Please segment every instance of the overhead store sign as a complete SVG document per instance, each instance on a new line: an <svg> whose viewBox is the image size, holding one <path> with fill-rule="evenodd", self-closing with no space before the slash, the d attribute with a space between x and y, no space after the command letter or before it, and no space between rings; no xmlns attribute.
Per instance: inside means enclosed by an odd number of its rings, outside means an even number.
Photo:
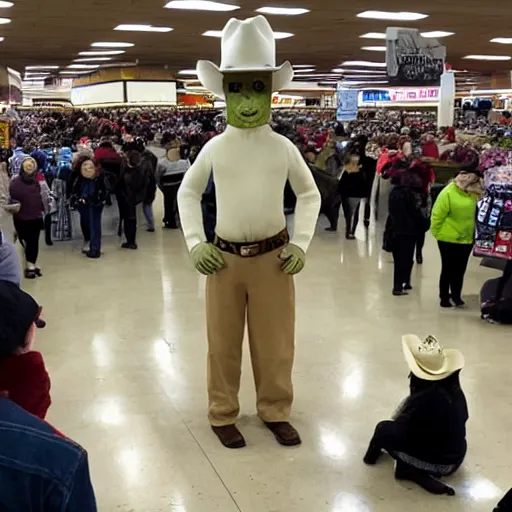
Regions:
<svg viewBox="0 0 512 512"><path fill-rule="evenodd" d="M387 47L386 56L387 72L390 83L397 85L439 85L441 76L445 70L446 48L435 39L422 37L419 31L415 29L388 27L386 31Z"/></svg>
<svg viewBox="0 0 512 512"><path fill-rule="evenodd" d="M367 90L362 92L362 103L388 102L437 102L439 99L439 88L435 87L430 88L402 88L383 90Z"/></svg>

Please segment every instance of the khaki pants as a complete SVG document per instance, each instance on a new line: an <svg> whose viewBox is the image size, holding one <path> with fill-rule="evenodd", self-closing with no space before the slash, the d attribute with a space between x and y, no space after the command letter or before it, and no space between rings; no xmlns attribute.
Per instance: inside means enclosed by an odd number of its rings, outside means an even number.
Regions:
<svg viewBox="0 0 512 512"><path fill-rule="evenodd" d="M223 252L226 267L208 278L206 290L207 326L209 347L208 366L209 420L214 427L235 424L239 411L238 393L240 385L243 341L245 324L247 319L250 350L257 397L257 409L260 417L267 422L288 421L293 399L292 374L294 351L295 300L293 277L282 273L279 255L282 249L251 258L244 258Z"/></svg>

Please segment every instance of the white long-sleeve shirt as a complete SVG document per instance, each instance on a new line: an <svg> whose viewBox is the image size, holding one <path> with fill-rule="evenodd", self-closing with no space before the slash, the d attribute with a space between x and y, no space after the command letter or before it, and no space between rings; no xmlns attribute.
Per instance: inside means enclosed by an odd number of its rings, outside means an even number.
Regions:
<svg viewBox="0 0 512 512"><path fill-rule="evenodd" d="M178 194L178 202L182 227L189 250L205 240L201 206L200 202L212 171L216 192L217 214L216 234L223 239L234 242L255 242L274 236L285 228L286 222L283 207L284 190L287 178L297 197L294 234L291 242L306 251L313 236L320 208L320 196L310 170L304 161L299 151L290 140L274 132L268 124L254 129L241 129L229 126L224 133L214 138L205 146L192 166L186 173Z"/></svg>

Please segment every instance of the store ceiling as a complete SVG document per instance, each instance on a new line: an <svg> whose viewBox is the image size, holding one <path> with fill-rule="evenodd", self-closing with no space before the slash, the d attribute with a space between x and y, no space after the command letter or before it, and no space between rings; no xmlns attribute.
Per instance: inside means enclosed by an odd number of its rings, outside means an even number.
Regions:
<svg viewBox="0 0 512 512"><path fill-rule="evenodd" d="M445 30L456 34L441 40L447 45L449 62L457 69L467 69L484 73L512 69L512 62L492 62L464 60L466 54L501 55L512 56L512 45L503 45L489 42L494 37L512 37L512 4L503 0L430 0L424 3L413 3L409 0L353 0L230 0L242 8L233 12L207 12L164 9L165 0L13 0L14 6L8 9L0 9L0 17L12 18L11 24L0 25L0 62L23 72L25 66L58 64L63 69L79 57L78 52L90 50L91 43L98 41L127 41L136 45L111 62L136 61L142 65L167 65L171 71L194 67L198 58L220 61L220 39L201 36L206 30L221 30L230 17L246 18L255 15L255 9L265 6L304 7L312 12L298 16L268 16L275 31L292 32L295 36L277 42L278 60L290 59L293 64L314 64L318 71L328 71L339 66L344 60L362 60L383 61L386 54L362 50L361 46L382 45L384 41L360 39L360 35L369 32L384 32L387 26L405 26L418 28L422 31ZM429 15L426 19L415 22L391 22L357 18L358 13L369 9L393 11L419 11ZM123 23L141 23L174 28L170 33L123 32L113 31L114 27Z"/></svg>

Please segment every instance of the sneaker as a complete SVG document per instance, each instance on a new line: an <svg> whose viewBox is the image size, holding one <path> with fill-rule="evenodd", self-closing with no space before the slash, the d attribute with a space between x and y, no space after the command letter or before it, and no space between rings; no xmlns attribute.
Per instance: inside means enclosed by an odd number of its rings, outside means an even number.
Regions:
<svg viewBox="0 0 512 512"><path fill-rule="evenodd" d="M36 266L35 271L37 277L41 277L43 276L42 271L42 269L38 267L37 268Z"/></svg>
<svg viewBox="0 0 512 512"><path fill-rule="evenodd" d="M28 268L24 270L24 275L26 279L36 279L37 276L36 271L35 269L28 269Z"/></svg>
<svg viewBox="0 0 512 512"><path fill-rule="evenodd" d="M84 254L88 254L86 253L90 252L90 242L85 242L83 247L82 249L82 253Z"/></svg>
<svg viewBox="0 0 512 512"><path fill-rule="evenodd" d="M121 245L121 246L123 249L127 249L134 250L138 249L138 248L137 244L131 244L127 242L126 242Z"/></svg>
<svg viewBox="0 0 512 512"><path fill-rule="evenodd" d="M350 233L348 233L345 238L348 240L355 240L356 238L354 234Z"/></svg>

